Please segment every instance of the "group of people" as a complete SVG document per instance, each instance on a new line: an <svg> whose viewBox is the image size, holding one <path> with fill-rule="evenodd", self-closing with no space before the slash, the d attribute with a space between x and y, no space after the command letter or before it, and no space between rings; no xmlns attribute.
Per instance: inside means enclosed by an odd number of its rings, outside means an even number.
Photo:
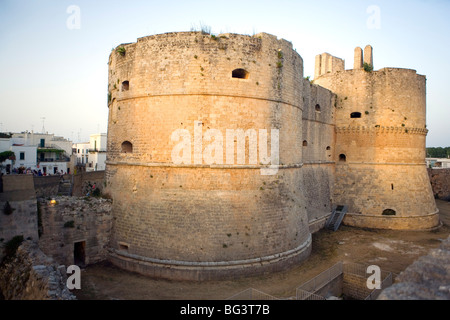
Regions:
<svg viewBox="0 0 450 320"><path fill-rule="evenodd" d="M17 168L13 168L10 173L7 172L6 174L31 174L34 176L44 176L57 175L62 176L66 174L68 173L62 170L55 172L57 173L51 174L46 172L42 172L42 170L41 169L37 170L31 170L31 168L26 168L28 169L21 167Z"/></svg>

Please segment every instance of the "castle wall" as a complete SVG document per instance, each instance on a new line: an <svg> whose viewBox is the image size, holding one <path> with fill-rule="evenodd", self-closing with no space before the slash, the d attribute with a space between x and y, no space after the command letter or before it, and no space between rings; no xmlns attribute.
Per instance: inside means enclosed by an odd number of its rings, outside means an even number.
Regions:
<svg viewBox="0 0 450 320"><path fill-rule="evenodd" d="M334 171L335 161L334 157L335 141L335 113L334 109L335 95L328 90L313 84L306 80L304 81L303 100L304 104L302 124L303 130L302 148L303 152L303 182L299 191L305 196L306 204L305 204L309 219L311 232L316 231L323 226L332 210L332 199L334 180Z"/></svg>
<svg viewBox="0 0 450 320"><path fill-rule="evenodd" d="M302 111L303 69L301 57L293 51L291 43L266 34L260 34L253 37L229 34L220 35L216 37L198 32L189 32L152 36L138 39L137 43L125 45L125 56L115 51L110 56L109 88L110 92L107 168L106 172L107 186L113 198L114 225L111 244L114 252L110 259L122 267L143 273L181 279L204 279L228 277L267 270L284 268L305 258L309 252L310 236L303 196L297 192L302 180L301 168L302 156ZM227 129L253 130L257 134L267 129L269 153L276 142L271 137L271 129L279 129L279 165L275 175L262 175L263 161L259 154L255 163L249 160L251 149L248 142L245 147L245 163L239 163L238 157L227 163ZM191 146L183 163L173 162L173 151L179 142L170 140L175 130L182 130ZM204 136L211 132L223 139L223 150L218 149ZM234 78L231 71L244 68L247 72L243 78ZM122 152L121 146L124 141L132 143L132 152ZM127 88L118 87L124 80L129 81ZM231 152L235 158L239 151L235 145ZM264 141L258 138L258 154ZM207 154L214 156L215 162L208 161ZM199 147L198 131L203 145ZM232 138L231 143L237 142L238 138Z"/></svg>
<svg viewBox="0 0 450 320"><path fill-rule="evenodd" d="M336 108L336 170L334 198L335 204L349 205L349 213L343 221L348 224L360 226L400 229L428 229L439 225L437 210L426 171L425 156L426 120L425 77L418 74L413 70L385 68L378 71L367 72L362 69L324 75L315 80L315 83L329 89L337 95ZM395 216L385 216L387 208L395 211Z"/></svg>

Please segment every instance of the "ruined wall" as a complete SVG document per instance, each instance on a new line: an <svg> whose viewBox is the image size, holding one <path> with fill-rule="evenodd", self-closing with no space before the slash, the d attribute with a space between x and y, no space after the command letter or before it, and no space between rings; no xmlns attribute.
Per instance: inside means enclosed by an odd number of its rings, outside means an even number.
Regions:
<svg viewBox="0 0 450 320"><path fill-rule="evenodd" d="M138 39L137 43L123 45L125 53L121 55L117 48L110 56L109 83L110 96L108 133L107 186L113 198L114 226L112 238L113 262L126 268L161 277L203 279L257 272L274 268L283 268L304 258L309 252L310 236L303 196L297 191L302 179L301 169L302 153L302 59L292 48L291 43L267 34L248 36L225 34L215 37L197 32L156 35ZM259 154L256 163L249 163L249 146L246 144L246 162L240 165L235 157L231 163L226 163L226 129L255 130L257 135L261 129L268 130L269 140L272 128L279 129L279 167L275 175L261 175L262 162ZM194 121L200 121L202 135L210 129L219 131L223 137L223 150L217 152L223 160L212 164L203 159L195 163ZM171 141L171 134L178 129L185 130L193 147L187 163L175 164L172 160L172 151L178 142ZM121 146L126 140L132 144L132 152L121 152ZM241 77L233 77L233 70L245 69ZM209 143L204 136L202 151L206 151Z"/></svg>
<svg viewBox="0 0 450 320"><path fill-rule="evenodd" d="M3 192L0 193L0 260L3 255L3 245L15 236L22 235L25 239L30 238L34 240L38 240L38 224L37 205L33 182L33 176L29 175L3 175ZM11 214L5 214L5 206L7 201L12 209Z"/></svg>
<svg viewBox="0 0 450 320"><path fill-rule="evenodd" d="M105 183L105 171L93 171L91 172L81 172L73 176L73 187L72 196L79 197L86 196L87 192L88 191L92 192L92 185L99 189L103 192Z"/></svg>
<svg viewBox="0 0 450 320"><path fill-rule="evenodd" d="M414 70L386 68L373 72L366 72L363 68L322 75L314 83L329 89L337 95L336 108L336 170L334 196L335 204L349 205L349 213L344 220L345 223L361 227L408 229L430 229L440 224L426 169L425 158L425 140L427 132L426 126L425 77L417 74ZM386 216L382 214L388 209L395 210L395 216Z"/></svg>
<svg viewBox="0 0 450 320"><path fill-rule="evenodd" d="M42 251L60 264L70 265L75 264L74 257L75 243L80 242L84 242L83 246L85 258L81 264L90 264L106 260L107 256L107 245L109 241L112 221L111 208L111 201L103 198L89 197L83 198L58 196L53 199L57 200L54 204L47 200L43 199L39 201L42 220L42 233L39 241L39 245Z"/></svg>
<svg viewBox="0 0 450 320"><path fill-rule="evenodd" d="M430 180L433 192L436 198L450 201L450 169L432 169L428 168L428 173Z"/></svg>
<svg viewBox="0 0 450 320"><path fill-rule="evenodd" d="M302 142L303 166L302 170L303 176L303 181L300 186L300 191L305 197L305 206L308 213L308 217L310 224L310 231L313 232L321 228L332 211L332 200L334 180L334 171L335 161L334 157L335 141L335 112L334 107L335 99L335 95L328 90L312 84L305 79L303 94L303 116L302 120L303 134Z"/></svg>
<svg viewBox="0 0 450 320"><path fill-rule="evenodd" d="M40 250L36 242L30 241L26 241L18 248L14 257L0 265L0 292L3 296L5 300L76 300L75 296L68 290L66 285L67 279L66 269L64 265L57 264Z"/></svg>

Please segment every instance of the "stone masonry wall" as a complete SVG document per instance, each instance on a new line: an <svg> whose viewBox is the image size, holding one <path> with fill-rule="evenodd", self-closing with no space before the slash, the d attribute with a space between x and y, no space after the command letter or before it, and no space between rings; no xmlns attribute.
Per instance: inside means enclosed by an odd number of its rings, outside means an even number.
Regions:
<svg viewBox="0 0 450 320"><path fill-rule="evenodd" d="M103 193L105 178L105 171L93 171L89 172L81 172L73 176L73 189L72 196L78 197L85 196L89 190L92 192L92 186L95 185L95 187L100 189Z"/></svg>
<svg viewBox="0 0 450 320"><path fill-rule="evenodd" d="M15 236L22 235L25 239L29 238L38 241L38 224L37 205L33 182L33 176L29 175L3 175L3 192L0 193L0 260L3 255L3 248L4 244ZM6 215L4 210L7 202L12 209L12 213Z"/></svg>
<svg viewBox="0 0 450 320"><path fill-rule="evenodd" d="M65 266L57 264L40 250L36 242L30 241L25 241L17 250L15 256L0 265L0 292L5 300L73 300L77 298L68 290L66 285L67 277Z"/></svg>
<svg viewBox="0 0 450 320"><path fill-rule="evenodd" d="M450 169L434 169L428 168L428 174L430 179L433 192L434 196L439 199L446 200L450 201Z"/></svg>
<svg viewBox="0 0 450 320"><path fill-rule="evenodd" d="M111 211L111 200L93 197L87 197L83 198L59 196L54 198L56 202L54 205L47 200L43 199L39 202L42 219L42 234L39 240L39 244L43 252L54 259L59 263L67 265L74 265L74 247L76 242L84 242L85 259L84 264L90 264L106 260L107 252L107 245L109 241L112 220Z"/></svg>
<svg viewBox="0 0 450 320"><path fill-rule="evenodd" d="M49 197L56 196L58 192L59 187L60 177L59 175L55 176L39 176L33 177L34 182L34 186L36 194L36 197Z"/></svg>
<svg viewBox="0 0 450 320"><path fill-rule="evenodd" d="M371 290L367 288L367 277L361 276L356 274L348 273L344 272L343 277L343 289L342 293L346 296L358 300L364 300L371 292Z"/></svg>
<svg viewBox="0 0 450 320"><path fill-rule="evenodd" d="M303 168L302 166L303 180L299 187L299 192L303 194L306 202L305 206L308 213L308 217L310 225L310 231L314 232L321 228L332 211L332 205L334 178L334 169L335 163L334 154L335 142L334 107L335 95L328 90L316 85L311 84L308 80L304 80L302 125L303 129L302 142Z"/></svg>

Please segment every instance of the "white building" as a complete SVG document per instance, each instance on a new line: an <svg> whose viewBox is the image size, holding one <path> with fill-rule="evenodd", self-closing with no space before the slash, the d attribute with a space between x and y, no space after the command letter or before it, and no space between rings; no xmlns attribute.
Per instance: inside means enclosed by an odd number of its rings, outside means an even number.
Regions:
<svg viewBox="0 0 450 320"><path fill-rule="evenodd" d="M28 132L12 133L10 138L0 138L0 152L7 151L13 151L15 155L15 160L7 160L0 164L0 168L3 173L10 173L15 169L21 170L26 169L40 171L44 175L65 173L69 173L68 168L70 163L70 159L72 142L66 139L50 134Z"/></svg>
<svg viewBox="0 0 450 320"><path fill-rule="evenodd" d="M72 145L73 151L77 158L77 165L85 167L87 172L92 171L96 171L105 170L106 164L106 133L99 133L90 135L90 142L76 143Z"/></svg>
<svg viewBox="0 0 450 320"><path fill-rule="evenodd" d="M72 145L73 153L76 155L77 161L76 165L81 166L85 166L89 159L89 155L90 143L88 142L84 142L82 143L75 143Z"/></svg>
<svg viewBox="0 0 450 320"><path fill-rule="evenodd" d="M106 166L106 155L107 141L107 137L106 133L100 133L98 134L94 134L90 135L89 161L87 162L86 171L98 171L105 170Z"/></svg>
<svg viewBox="0 0 450 320"><path fill-rule="evenodd" d="M450 168L450 159L444 158L426 158L427 167L429 168L438 169Z"/></svg>

